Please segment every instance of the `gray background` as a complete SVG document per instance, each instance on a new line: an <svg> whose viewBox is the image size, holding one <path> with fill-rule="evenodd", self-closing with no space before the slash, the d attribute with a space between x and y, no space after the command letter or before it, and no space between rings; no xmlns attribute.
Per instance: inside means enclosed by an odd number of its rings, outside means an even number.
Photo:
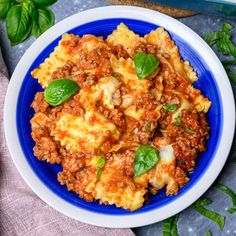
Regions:
<svg viewBox="0 0 236 236"><path fill-rule="evenodd" d="M208 208L226 216L225 228L221 231L215 223L200 215L191 208L184 210L180 215L178 225L179 235L205 235L205 232L208 228L212 233L212 235L236 235L236 212L231 215L225 211L232 205L230 198L222 192L212 187L205 195L213 200L213 202ZM28 40L17 46L11 47L6 35L5 26L5 21L0 21L0 43L5 61L10 75L11 75L19 60L27 49L35 40L32 36ZM54 12L56 17L56 23L67 17L78 12L97 7L109 5L109 2L104 0L90 0L86 1L80 0L70 0L72 1L59 0L56 4L51 7ZM223 23L228 22L232 24L236 27L236 20L232 21L221 17L202 15L198 15L196 16L178 19L183 23L193 29L197 33L202 36L209 32L219 30L219 29ZM236 192L236 164L232 162L228 161L217 181L226 185L231 188ZM162 235L162 222L143 227L133 229L136 234L142 236L149 236ZM234 36L236 36L236 30L234 30Z"/></svg>

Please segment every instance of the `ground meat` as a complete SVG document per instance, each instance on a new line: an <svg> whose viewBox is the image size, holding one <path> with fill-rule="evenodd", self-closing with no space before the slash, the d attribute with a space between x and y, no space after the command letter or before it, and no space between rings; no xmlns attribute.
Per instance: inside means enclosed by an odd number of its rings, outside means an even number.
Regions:
<svg viewBox="0 0 236 236"><path fill-rule="evenodd" d="M62 112L68 113L75 116L83 116L85 114L85 110L84 109L81 105L79 100L79 96L77 95L76 94L73 98L66 103L64 105L62 109Z"/></svg>
<svg viewBox="0 0 236 236"><path fill-rule="evenodd" d="M31 106L34 110L36 112L40 112L45 113L49 107L49 105L44 99L44 94L43 92L40 92L36 93L34 100L31 105Z"/></svg>
<svg viewBox="0 0 236 236"><path fill-rule="evenodd" d="M61 157L58 151L60 147L59 143L55 142L45 129L37 128L33 128L31 134L33 139L36 143L35 147L33 148L34 154L39 160L46 160L46 161L51 163L52 164L59 163L57 164L61 163Z"/></svg>
<svg viewBox="0 0 236 236"><path fill-rule="evenodd" d="M60 78L66 78L71 76L72 72L76 71L77 68L75 63L71 62L72 61L67 61L67 62L64 66L60 67L55 71L53 72L51 77L52 79L52 80Z"/></svg>
<svg viewBox="0 0 236 236"><path fill-rule="evenodd" d="M183 109L181 113L181 124L176 123L171 123L170 118L167 111L163 110L162 112L162 117L160 120L160 127L165 130L164 134L173 145L174 149L174 153L177 160L177 165L185 170L189 172L193 170L196 164L197 158L197 153L200 152L205 151L205 142L208 137L209 132L209 128L204 113L199 113L195 110L187 110Z"/></svg>
<svg viewBox="0 0 236 236"><path fill-rule="evenodd" d="M132 58L136 53L143 52L145 52L153 55L156 56L158 52L158 49L156 45L148 44L144 42L138 42L133 49L131 53Z"/></svg>
<svg viewBox="0 0 236 236"><path fill-rule="evenodd" d="M119 45L121 44L117 45L113 45L111 46L110 44L111 50L112 48L112 52L119 60L119 58L123 58L127 59L129 56L128 52L124 49L123 45Z"/></svg>

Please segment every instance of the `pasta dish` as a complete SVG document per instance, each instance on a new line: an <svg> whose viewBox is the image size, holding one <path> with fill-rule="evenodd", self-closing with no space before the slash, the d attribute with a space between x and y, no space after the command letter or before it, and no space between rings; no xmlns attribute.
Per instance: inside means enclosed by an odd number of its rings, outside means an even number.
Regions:
<svg viewBox="0 0 236 236"><path fill-rule="evenodd" d="M81 37L73 34L64 34L55 49L43 63L32 71L32 77L38 80L44 91L36 94L32 104L35 113L31 120L32 137L35 142L34 155L41 161L62 165L62 170L57 177L60 184L65 185L69 191L74 191L82 198L90 202L99 200L100 204L113 204L127 210L134 211L146 204L150 195L154 195L161 189L166 188L166 196L178 194L180 188L189 182L188 174L193 171L197 163L198 154L206 150L206 142L209 136L209 125L205 116L212 104L193 84L198 78L189 61L183 61L177 47L166 30L160 27L146 35L142 37L130 30L125 24L121 23L106 39L92 35L85 35Z"/></svg>

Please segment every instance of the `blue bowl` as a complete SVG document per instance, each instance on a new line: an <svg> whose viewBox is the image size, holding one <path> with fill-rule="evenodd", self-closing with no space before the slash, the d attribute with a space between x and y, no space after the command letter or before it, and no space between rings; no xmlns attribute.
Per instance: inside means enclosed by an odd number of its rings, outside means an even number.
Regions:
<svg viewBox="0 0 236 236"><path fill-rule="evenodd" d="M165 189L159 191L157 195L151 197L149 204L134 212L130 212L119 208L113 205L111 206L99 205L98 201L89 203L79 197L76 193L67 191L66 187L61 185L57 180L57 173L62 170L61 165L56 164L52 165L38 160L33 153L34 142L31 136L31 132L30 119L34 116L34 111L30 106L36 93L43 90L36 80L32 78L31 71L42 63L56 47L61 37L57 38L46 47L32 63L23 81L18 98L17 105L16 121L19 140L26 159L37 176L44 184L48 188L62 199L80 208L99 213L117 215L123 215L136 214L156 209L175 200L192 188L205 172L213 159L221 138L223 121L221 100L216 82L210 69L206 64L203 58L185 41L171 32L169 32L179 49L181 55L184 60L188 60L198 75L199 79L193 86L201 90L204 95L212 101L212 106L207 115L211 130L209 139L207 143L207 151L199 155L198 162L194 172L190 174L190 179L189 183L179 190L178 195L169 197L165 195ZM121 22L125 23L128 27L136 33L142 36L157 28L158 25L138 20L122 18L109 19L94 21L74 28L68 32L81 36L85 34L92 34L106 38Z"/></svg>

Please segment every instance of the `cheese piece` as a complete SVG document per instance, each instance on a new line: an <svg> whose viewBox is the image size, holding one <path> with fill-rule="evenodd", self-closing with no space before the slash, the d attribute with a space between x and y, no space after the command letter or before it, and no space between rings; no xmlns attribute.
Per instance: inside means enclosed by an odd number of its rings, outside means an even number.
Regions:
<svg viewBox="0 0 236 236"><path fill-rule="evenodd" d="M111 76L112 77L106 77L99 80L99 82L96 87L97 91L100 91L102 94L102 102L105 107L109 109L113 109L114 108L113 97L114 94L119 88L121 84L116 78Z"/></svg>
<svg viewBox="0 0 236 236"><path fill-rule="evenodd" d="M61 113L59 119L55 123L55 128L52 129L51 134L58 141L64 146L72 153L75 152L94 153L98 149L104 150L102 144L106 142L114 142L119 139L120 133L114 124L113 124L102 115L95 111L87 111L84 116L78 117L80 116L74 116L70 114L65 113Z"/></svg>
<svg viewBox="0 0 236 236"><path fill-rule="evenodd" d="M145 111L144 109L141 109L143 108L137 109L138 108L134 105L131 106L125 109L124 113L125 115L133 118L137 120L141 120L141 118L143 115Z"/></svg>
<svg viewBox="0 0 236 236"><path fill-rule="evenodd" d="M117 29L113 31L111 35L108 36L107 41L107 42L112 44L115 45L122 45L125 50L130 54L128 55L132 55L136 45L140 43L144 42L144 39L132 31L123 23L119 24L121 25L118 25Z"/></svg>
<svg viewBox="0 0 236 236"><path fill-rule="evenodd" d="M159 153L160 157L160 160L154 168L149 171L149 183L157 190L161 189L167 185L167 189L166 194L168 195L172 195L177 193L179 188L178 189L178 184L175 180L176 160L175 161L174 151L172 145L167 145L169 146L164 146L160 147Z"/></svg>

